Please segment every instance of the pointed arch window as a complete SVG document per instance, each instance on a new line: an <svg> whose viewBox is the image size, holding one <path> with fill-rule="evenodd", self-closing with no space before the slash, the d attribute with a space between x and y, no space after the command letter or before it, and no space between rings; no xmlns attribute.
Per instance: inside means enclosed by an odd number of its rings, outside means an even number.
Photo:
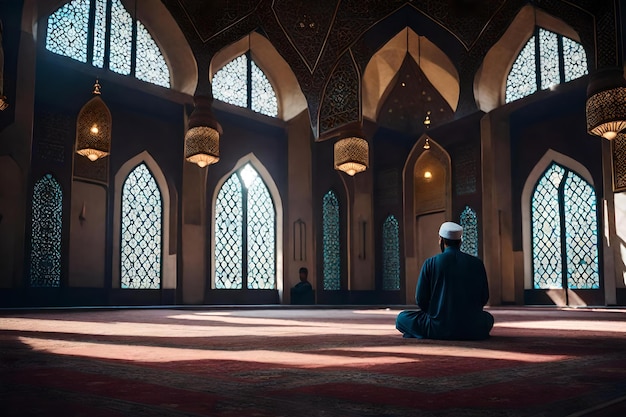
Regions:
<svg viewBox="0 0 626 417"><path fill-rule="evenodd" d="M32 209L30 280L30 287L60 287L61 269L62 225L62 209L63 195L61 187L55 178L51 174L47 174L35 183L33 194Z"/></svg>
<svg viewBox="0 0 626 417"><path fill-rule="evenodd" d="M505 102L509 103L534 93L539 90L549 89L553 86L579 78L587 74L588 70L587 57L583 46L579 43L561 35L536 26L534 34L522 49L515 61L507 77L505 95Z"/></svg>
<svg viewBox="0 0 626 417"><path fill-rule="evenodd" d="M256 64L251 57L250 50L248 52L236 58L217 71L213 77L212 82L213 94L215 99L240 107L244 107L259 113L272 117L278 117L278 103L275 91L266 75Z"/></svg>
<svg viewBox="0 0 626 417"><path fill-rule="evenodd" d="M383 290L400 290L400 249L399 228L399 224L395 216L389 215L383 223Z"/></svg>
<svg viewBox="0 0 626 417"><path fill-rule="evenodd" d="M574 172L553 162L536 184L531 201L533 272L533 288L538 289L596 289L600 287L599 276L598 246L599 242L595 190L590 184Z"/></svg>
<svg viewBox="0 0 626 417"><path fill-rule="evenodd" d="M323 290L341 290L341 259L340 224L340 209L339 202L335 193L331 190L324 194L322 208L323 217L322 222L323 232Z"/></svg>
<svg viewBox="0 0 626 417"><path fill-rule="evenodd" d="M49 16L46 37L46 49L53 52L99 68L106 68L119 74L132 76L143 81L170 88L170 71L160 49L144 25L129 13L120 0L74 0L65 4Z"/></svg>
<svg viewBox="0 0 626 417"><path fill-rule="evenodd" d="M478 228L476 212L467 205L460 216L460 224L463 228L463 233L461 247L461 251L474 256L478 257Z"/></svg>
<svg viewBox="0 0 626 417"><path fill-rule="evenodd" d="M163 207L161 194L155 178L143 162L130 172L123 184L121 202L122 200L121 217L121 288L130 289L161 289L162 263L162 249Z"/></svg>
<svg viewBox="0 0 626 417"><path fill-rule="evenodd" d="M273 200L265 183L256 170L248 163L234 173L227 179L219 190L215 205L215 289L276 289L276 212Z"/></svg>

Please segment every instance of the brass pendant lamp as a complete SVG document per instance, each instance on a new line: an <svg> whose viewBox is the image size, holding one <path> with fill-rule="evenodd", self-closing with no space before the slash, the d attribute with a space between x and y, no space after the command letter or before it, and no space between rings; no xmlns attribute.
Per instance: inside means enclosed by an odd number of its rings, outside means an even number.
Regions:
<svg viewBox="0 0 626 417"><path fill-rule="evenodd" d="M211 109L213 98L209 96L197 95L194 98L195 107L190 116L188 124L188 129L185 135L185 156L186 160L197 165L202 168L219 161L219 140L222 133L222 128L213 115Z"/></svg>
<svg viewBox="0 0 626 417"><path fill-rule="evenodd" d="M76 136L76 152L81 155L86 157L91 161L95 161L100 158L107 156L110 151L112 118L108 108L101 98L101 87L97 79L93 91L94 96L80 111L77 119Z"/></svg>
<svg viewBox="0 0 626 417"><path fill-rule="evenodd" d="M606 68L597 71L592 77L589 83L587 91L586 112L587 129L588 133L603 137L609 140L614 139L618 133L626 128L626 81L623 75L623 70L619 68Z"/></svg>
<svg viewBox="0 0 626 417"><path fill-rule="evenodd" d="M357 173L365 171L369 166L369 146L367 140L364 139L360 129L346 131L339 136L339 140L334 144L334 165L336 170L342 171L353 177Z"/></svg>

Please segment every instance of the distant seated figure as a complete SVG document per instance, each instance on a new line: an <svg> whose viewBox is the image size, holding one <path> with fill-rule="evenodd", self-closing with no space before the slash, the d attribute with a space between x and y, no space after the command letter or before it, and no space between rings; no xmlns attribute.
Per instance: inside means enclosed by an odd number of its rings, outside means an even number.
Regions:
<svg viewBox="0 0 626 417"><path fill-rule="evenodd" d="M416 302L420 310L414 311L403 311L397 316L396 327L406 338L417 338L460 340L479 340L488 338L494 323L494 317L483 309L489 298L488 282L484 265L480 259L460 251L460 247L463 228L458 223L446 222L441 225L439 232L439 243L442 253L428 259L424 262L419 277L416 290Z"/></svg>
<svg viewBox="0 0 626 417"><path fill-rule="evenodd" d="M301 267L299 270L299 274L300 282L291 288L291 303L304 305L309 304L315 304L313 289L311 285L308 281L308 269L305 267Z"/></svg>

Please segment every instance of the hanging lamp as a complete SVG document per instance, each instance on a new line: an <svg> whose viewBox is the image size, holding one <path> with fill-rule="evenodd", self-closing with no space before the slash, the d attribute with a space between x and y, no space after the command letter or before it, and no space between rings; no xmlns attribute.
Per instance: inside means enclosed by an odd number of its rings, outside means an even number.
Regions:
<svg viewBox="0 0 626 417"><path fill-rule="evenodd" d="M423 122L426 130L428 130L430 126L431 122L430 117L429 117L431 112L429 111L428 110L424 121ZM429 140L429 136L426 134L425 142L423 146L424 151L425 150L429 150L431 146L430 145Z"/></svg>
<svg viewBox="0 0 626 417"><path fill-rule="evenodd" d="M222 128L213 115L211 109L213 99L212 96L196 95L194 98L195 107L189 118L188 129L185 135L185 156L186 160L197 165L202 168L219 161L219 140L222 133Z"/></svg>
<svg viewBox="0 0 626 417"><path fill-rule="evenodd" d="M367 141L363 139L363 135L359 129L356 131L347 131L339 136L339 140L334 144L334 161L335 169L342 171L353 177L357 173L365 171L369 165L369 146Z"/></svg>
<svg viewBox="0 0 626 417"><path fill-rule="evenodd" d="M614 139L618 133L626 128L626 81L623 75L623 70L619 68L605 68L598 71L592 76L587 89L586 113L587 129L588 133L603 137L609 140Z"/></svg>
<svg viewBox="0 0 626 417"><path fill-rule="evenodd" d="M77 119L76 138L76 152L81 155L86 157L91 161L95 161L100 158L107 156L110 151L112 118L108 108L101 98L101 87L98 80L95 81L93 93L94 97L82 107Z"/></svg>

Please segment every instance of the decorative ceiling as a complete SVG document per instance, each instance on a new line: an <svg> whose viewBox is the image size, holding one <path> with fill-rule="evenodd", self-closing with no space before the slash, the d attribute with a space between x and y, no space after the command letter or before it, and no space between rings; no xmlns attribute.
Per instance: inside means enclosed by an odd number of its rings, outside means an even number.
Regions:
<svg viewBox="0 0 626 417"><path fill-rule="evenodd" d="M389 88L387 96L379 112L378 121L380 125L406 133L414 137L419 137L425 130L424 120L428 114L432 128L453 118L453 112L447 101L441 96L437 90L429 81L412 57L407 55Z"/></svg>
<svg viewBox="0 0 626 417"><path fill-rule="evenodd" d="M501 36L521 8L530 3L563 20L578 32L583 44L594 58L597 67L614 65L616 60L616 30L605 30L614 26L615 6L612 0L332 0L303 1L290 0L162 0L179 24L196 56L200 74L207 71L211 58L217 51L255 30L266 36L291 67L307 100L313 130L317 138L329 137L344 125L361 120L361 77L370 58L382 45L407 25L418 34L426 37L447 54L457 67L461 80L461 92L455 118L478 110L473 95L473 80L485 54ZM200 77L198 89L206 88L208 77Z"/></svg>

